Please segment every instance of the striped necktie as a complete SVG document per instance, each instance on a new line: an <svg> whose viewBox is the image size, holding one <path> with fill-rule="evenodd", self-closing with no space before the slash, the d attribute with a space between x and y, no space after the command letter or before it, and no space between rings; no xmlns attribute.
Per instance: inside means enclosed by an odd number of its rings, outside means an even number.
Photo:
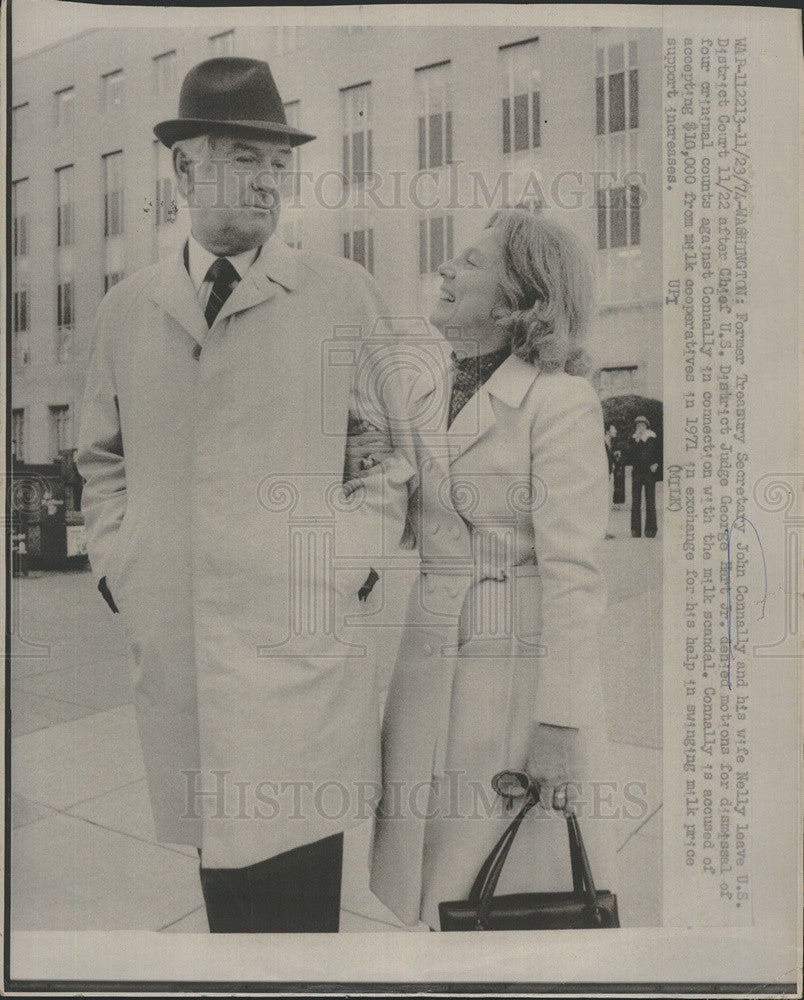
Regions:
<svg viewBox="0 0 804 1000"><path fill-rule="evenodd" d="M212 327L222 307L241 278L236 269L226 257L219 257L213 263L208 270L204 280L213 282L205 310L205 317L208 327Z"/></svg>

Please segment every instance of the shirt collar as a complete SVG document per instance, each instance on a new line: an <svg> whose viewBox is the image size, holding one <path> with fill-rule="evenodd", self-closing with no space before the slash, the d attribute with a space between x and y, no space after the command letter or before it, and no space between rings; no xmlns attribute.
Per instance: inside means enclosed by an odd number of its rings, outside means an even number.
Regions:
<svg viewBox="0 0 804 1000"><path fill-rule="evenodd" d="M199 243L191 233L188 240L188 268L190 277L196 290L199 291L206 278L210 266L218 258ZM226 257L234 267L241 279L242 279L253 263L261 247Z"/></svg>

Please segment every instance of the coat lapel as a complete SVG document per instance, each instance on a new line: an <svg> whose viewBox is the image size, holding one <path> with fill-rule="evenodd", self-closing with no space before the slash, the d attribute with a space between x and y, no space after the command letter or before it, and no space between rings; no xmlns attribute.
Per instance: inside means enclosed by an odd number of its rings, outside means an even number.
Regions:
<svg viewBox="0 0 804 1000"><path fill-rule="evenodd" d="M198 344L202 344L208 331L206 321L200 306L194 285L185 267L182 249L166 260L151 296L152 300L166 312L189 333Z"/></svg>
<svg viewBox="0 0 804 1000"><path fill-rule="evenodd" d="M273 235L262 249L260 255L229 297L216 318L216 324L235 313L248 309L274 296L279 285L291 291L298 286L298 265L292 251ZM181 325L198 344L202 344L208 333L207 324L192 281L185 266L183 248L166 261L151 296L152 300Z"/></svg>
<svg viewBox="0 0 804 1000"><path fill-rule="evenodd" d="M222 307L215 322L216 324L234 314L253 307L273 297L280 286L291 292L299 285L298 264L293 251L284 244L277 236L273 235L263 247L259 256Z"/></svg>
<svg viewBox="0 0 804 1000"><path fill-rule="evenodd" d="M539 368L512 354L499 366L457 415L447 433L449 448L450 464L454 462L487 435L496 422L496 415L491 397L514 409L519 407L539 373Z"/></svg>

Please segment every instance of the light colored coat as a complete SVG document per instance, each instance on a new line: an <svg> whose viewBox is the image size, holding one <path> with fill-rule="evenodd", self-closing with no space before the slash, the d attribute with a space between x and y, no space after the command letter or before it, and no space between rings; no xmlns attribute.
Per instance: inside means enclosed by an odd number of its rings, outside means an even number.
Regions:
<svg viewBox="0 0 804 1000"><path fill-rule="evenodd" d="M383 730L383 799L376 824L371 883L374 893L408 925L421 919L438 928L437 902L465 898L482 861L511 818L495 799L489 780L499 769L524 769L534 723L578 728L582 781L606 780L605 727L598 658L598 628L605 605L605 584L595 562L595 547L604 537L608 511L607 468L600 403L589 381L562 373L544 373L512 355L464 406L447 432L446 417L451 381L448 369L437 370L431 349L430 372L411 390L411 423L418 473L411 517L421 557L421 576L411 595L407 625L389 693ZM523 826L503 874L499 891L571 889L566 825L553 814L536 809ZM612 875L607 824L581 821L594 872L606 884Z"/></svg>
<svg viewBox="0 0 804 1000"><path fill-rule="evenodd" d="M327 255L291 250L273 236L208 329L181 255L143 270L114 287L101 303L82 413L77 467L86 479L83 500L90 560L97 579L104 576L126 624L134 676L136 712L158 839L202 846L205 866L242 867L343 829L355 818L355 789L378 778L379 728L374 666L346 618L361 613L355 593L389 538L396 545L404 523L405 477L376 476L350 500L344 500L342 483L348 410L387 428L387 414L372 401L372 339L385 337L384 309L372 278L356 264Z"/></svg>

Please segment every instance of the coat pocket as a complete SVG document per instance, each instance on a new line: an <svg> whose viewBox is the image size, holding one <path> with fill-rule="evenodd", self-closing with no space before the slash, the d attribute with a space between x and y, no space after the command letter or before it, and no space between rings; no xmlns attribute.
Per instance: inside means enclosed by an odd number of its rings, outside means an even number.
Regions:
<svg viewBox="0 0 804 1000"><path fill-rule="evenodd" d="M135 536L133 515L131 511L127 510L120 527L112 550L109 565L106 576L108 587L116 604L120 605L120 586L123 581L123 575Z"/></svg>

